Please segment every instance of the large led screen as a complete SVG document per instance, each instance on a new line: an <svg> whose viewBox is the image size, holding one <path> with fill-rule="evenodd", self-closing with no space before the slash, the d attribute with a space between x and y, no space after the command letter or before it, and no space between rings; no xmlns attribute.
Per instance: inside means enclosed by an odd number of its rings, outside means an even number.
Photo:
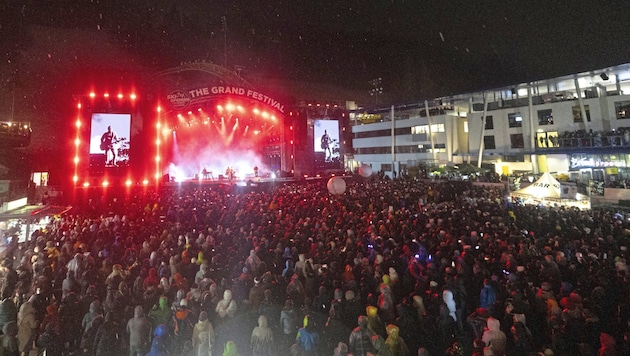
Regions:
<svg viewBox="0 0 630 356"><path fill-rule="evenodd" d="M339 124L337 120L314 120L314 150L316 154L321 156L323 152L323 158L324 162L338 162L340 158L339 128Z"/></svg>
<svg viewBox="0 0 630 356"><path fill-rule="evenodd" d="M98 161L106 167L112 167L127 166L129 162L131 114L94 113L91 120L90 143L90 159L92 163Z"/></svg>

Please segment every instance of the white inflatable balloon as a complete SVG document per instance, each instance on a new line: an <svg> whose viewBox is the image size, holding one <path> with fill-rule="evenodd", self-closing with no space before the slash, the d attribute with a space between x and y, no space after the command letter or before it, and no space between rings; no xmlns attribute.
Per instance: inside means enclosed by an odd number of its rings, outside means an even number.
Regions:
<svg viewBox="0 0 630 356"><path fill-rule="evenodd" d="M373 170L371 166L366 164L362 164L359 168L359 175L365 178L367 178L371 176L373 172Z"/></svg>
<svg viewBox="0 0 630 356"><path fill-rule="evenodd" d="M327 184L327 187L329 192L334 195L343 195L346 189L346 183L344 179L340 177L332 177L328 180Z"/></svg>

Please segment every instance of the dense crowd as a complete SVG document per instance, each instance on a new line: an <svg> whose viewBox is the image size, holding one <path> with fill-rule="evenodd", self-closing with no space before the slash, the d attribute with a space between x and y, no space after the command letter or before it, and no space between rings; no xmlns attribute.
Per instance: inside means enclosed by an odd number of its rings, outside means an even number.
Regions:
<svg viewBox="0 0 630 356"><path fill-rule="evenodd" d="M503 189L476 187L468 183L349 179L345 195L329 195L324 181L252 187L223 186L178 186L132 195L106 195L78 204L71 213L57 218L44 230L36 230L25 244L14 243L0 268L0 307L0 355L122 355L396 355L621 355L630 353L627 248L630 244L630 220L620 212L513 205Z"/></svg>

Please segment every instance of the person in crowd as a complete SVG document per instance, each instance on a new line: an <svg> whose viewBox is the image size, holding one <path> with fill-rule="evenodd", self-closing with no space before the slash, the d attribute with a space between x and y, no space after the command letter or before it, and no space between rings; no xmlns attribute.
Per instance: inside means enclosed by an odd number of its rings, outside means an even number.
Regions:
<svg viewBox="0 0 630 356"><path fill-rule="evenodd" d="M358 356L366 356L370 353L374 353L375 351L372 340L373 337L377 335L373 330L369 328L367 316L362 315L358 317L358 326L354 328L350 335L348 344L349 348L353 355Z"/></svg>
<svg viewBox="0 0 630 356"><path fill-rule="evenodd" d="M301 356L317 355L319 351L320 343L320 336L316 329L316 328L309 315L305 315L303 321L303 327L299 329L296 336L295 341L294 347L292 347L292 354L295 354Z"/></svg>
<svg viewBox="0 0 630 356"><path fill-rule="evenodd" d="M215 338L215 334L213 326L208 317L206 311L200 311L198 322L195 325L193 330L192 339L192 346L193 352L197 352L198 355L206 355L211 352L214 342Z"/></svg>
<svg viewBox="0 0 630 356"><path fill-rule="evenodd" d="M225 345L223 353L223 356L239 356L240 354L238 353L236 344L234 341L230 340Z"/></svg>
<svg viewBox="0 0 630 356"><path fill-rule="evenodd" d="M251 343L252 351L254 356L272 356L276 354L272 329L267 326L267 319L265 315L260 315L258 319L258 325L253 330L251 336Z"/></svg>
<svg viewBox="0 0 630 356"><path fill-rule="evenodd" d="M101 325L96 333L93 344L93 349L92 354L96 356L119 356L121 351L121 341L120 328L119 324L115 321L113 313L110 312L105 315L103 324Z"/></svg>
<svg viewBox="0 0 630 356"><path fill-rule="evenodd" d="M41 354L42 353L45 352L46 355L61 356L63 351L63 347L60 340L59 335L55 330L53 323L48 323L45 327L43 332L39 335L36 342L36 346Z"/></svg>
<svg viewBox="0 0 630 356"><path fill-rule="evenodd" d="M10 321L3 326L3 333L0 337L0 355L15 356L20 356L19 343L17 337L18 329L16 321Z"/></svg>
<svg viewBox="0 0 630 356"><path fill-rule="evenodd" d="M19 310L17 323L18 329L17 336L20 353L28 356L33 346L39 330L39 324L36 318L34 304L33 306L35 294L29 298L29 300L22 305Z"/></svg>
<svg viewBox="0 0 630 356"><path fill-rule="evenodd" d="M149 351L149 349L151 338L151 327L150 322L145 315L141 305L137 305L134 309L134 317L128 320L126 327L126 331L129 336L129 355L134 356L143 355Z"/></svg>

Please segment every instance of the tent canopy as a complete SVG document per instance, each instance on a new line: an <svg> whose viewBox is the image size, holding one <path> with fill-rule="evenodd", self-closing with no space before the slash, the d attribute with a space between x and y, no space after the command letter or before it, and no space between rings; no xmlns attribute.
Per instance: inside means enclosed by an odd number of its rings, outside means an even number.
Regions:
<svg viewBox="0 0 630 356"><path fill-rule="evenodd" d="M526 187L516 191L512 192L512 195L521 196L530 196L542 199L562 199L563 197L561 193L561 185L549 172L545 172L537 181Z"/></svg>

